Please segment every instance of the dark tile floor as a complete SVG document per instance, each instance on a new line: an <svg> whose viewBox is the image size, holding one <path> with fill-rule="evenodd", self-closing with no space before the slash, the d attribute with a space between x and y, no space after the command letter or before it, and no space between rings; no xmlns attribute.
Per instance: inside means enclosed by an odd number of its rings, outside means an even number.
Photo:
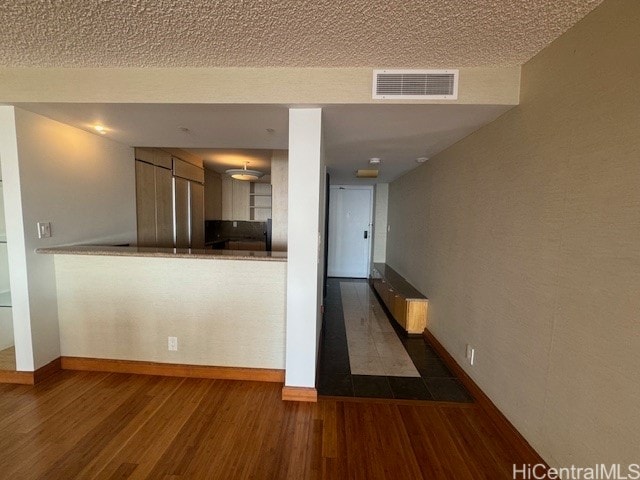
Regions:
<svg viewBox="0 0 640 480"><path fill-rule="evenodd" d="M385 311L389 320L419 373L421 377L409 377L358 375L351 375L347 338L344 321L340 282L366 282L366 280L329 278L328 283L320 357L320 365L318 377L318 391L320 395L407 399L458 402L473 402L472 398L456 377L446 366L437 354L425 341L422 336L408 335L390 318L389 313Z"/></svg>

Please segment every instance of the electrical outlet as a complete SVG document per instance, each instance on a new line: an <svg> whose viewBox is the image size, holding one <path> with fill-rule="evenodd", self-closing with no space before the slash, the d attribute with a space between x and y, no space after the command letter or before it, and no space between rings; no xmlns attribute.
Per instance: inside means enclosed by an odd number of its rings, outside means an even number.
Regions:
<svg viewBox="0 0 640 480"><path fill-rule="evenodd" d="M474 365L475 357L475 349L469 344L467 344L466 349L466 357L470 364L470 365Z"/></svg>
<svg viewBox="0 0 640 480"><path fill-rule="evenodd" d="M237 228L237 221L233 221L233 224L232 224L234 228Z"/></svg>
<svg viewBox="0 0 640 480"><path fill-rule="evenodd" d="M42 239L43 238L48 238L52 236L51 233L51 223L49 222L38 222L37 224L38 238Z"/></svg>
<svg viewBox="0 0 640 480"><path fill-rule="evenodd" d="M168 350L171 351L177 351L178 349L178 341L177 337L170 337L172 336L168 337Z"/></svg>

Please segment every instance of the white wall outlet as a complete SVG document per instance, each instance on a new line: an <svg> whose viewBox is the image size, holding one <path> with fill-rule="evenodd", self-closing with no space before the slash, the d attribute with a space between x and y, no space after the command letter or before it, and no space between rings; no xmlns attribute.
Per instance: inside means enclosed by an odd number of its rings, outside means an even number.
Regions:
<svg viewBox="0 0 640 480"><path fill-rule="evenodd" d="M51 223L49 222L38 222L37 224L38 238L42 239L43 238L48 238L52 236L51 231Z"/></svg>
<svg viewBox="0 0 640 480"><path fill-rule="evenodd" d="M178 341L177 337L170 337L172 336L168 337L168 350L171 351L177 351L178 349Z"/></svg>
<svg viewBox="0 0 640 480"><path fill-rule="evenodd" d="M233 227L236 228L237 228L237 221L233 221Z"/></svg>
<svg viewBox="0 0 640 480"><path fill-rule="evenodd" d="M474 365L475 357L475 349L469 344L467 344L466 349L466 357L470 364L470 365Z"/></svg>

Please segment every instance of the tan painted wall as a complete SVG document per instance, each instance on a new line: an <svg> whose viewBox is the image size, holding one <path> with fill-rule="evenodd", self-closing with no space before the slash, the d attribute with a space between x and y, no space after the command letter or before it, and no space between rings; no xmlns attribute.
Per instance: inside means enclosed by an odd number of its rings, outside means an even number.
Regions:
<svg viewBox="0 0 640 480"><path fill-rule="evenodd" d="M35 248L68 244L111 244L136 243L135 165L133 149L97 134L93 134L18 108L0 107L4 114L0 114L0 130L5 136L0 142L5 200L12 297L12 312L18 370L32 371L59 357L58 324L56 316L56 288L53 258L35 253ZM36 222L51 222L52 237L38 239ZM10 148L13 141L16 148ZM11 133L13 123L15 131Z"/></svg>
<svg viewBox="0 0 640 480"><path fill-rule="evenodd" d="M460 68L459 95L458 101L388 101L372 100L372 68L176 68L156 69L152 68L72 69L0 68L0 102L73 102L96 103L211 103L276 104L407 103L442 103L514 105L518 103L520 67L499 67L495 68Z"/></svg>
<svg viewBox="0 0 640 480"><path fill-rule="evenodd" d="M189 364L260 368L284 368L284 337L286 262L222 260L207 260L125 257L55 255L61 352L63 356L73 356ZM178 352L167 351L168 336L178 336Z"/></svg>
<svg viewBox="0 0 640 480"><path fill-rule="evenodd" d="M640 435L640 169L640 2L633 0L608 0L523 67L521 105L390 185L388 261L430 298L430 330L548 462L554 465L590 465L596 462L638 462ZM465 343L476 347L476 364L472 368L464 360Z"/></svg>
<svg viewBox="0 0 640 480"><path fill-rule="evenodd" d="M272 251L287 251L287 245L288 207L288 151L284 150L275 150L272 155L271 164L272 204Z"/></svg>
<svg viewBox="0 0 640 480"><path fill-rule="evenodd" d="M388 200L389 184L385 183L380 183L375 185L374 194L374 213L373 236L373 248L372 261L375 263L382 263L386 262L387 219L388 207Z"/></svg>

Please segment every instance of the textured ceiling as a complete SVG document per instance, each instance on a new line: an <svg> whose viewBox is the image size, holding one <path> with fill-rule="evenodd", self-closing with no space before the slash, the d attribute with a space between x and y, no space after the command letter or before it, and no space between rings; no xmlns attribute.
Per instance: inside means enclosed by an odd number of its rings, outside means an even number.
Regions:
<svg viewBox="0 0 640 480"><path fill-rule="evenodd" d="M599 4L602 0L314 0L310 1L290 0L216 0L0 0L0 66L13 67L397 67L453 67L521 65Z"/></svg>

